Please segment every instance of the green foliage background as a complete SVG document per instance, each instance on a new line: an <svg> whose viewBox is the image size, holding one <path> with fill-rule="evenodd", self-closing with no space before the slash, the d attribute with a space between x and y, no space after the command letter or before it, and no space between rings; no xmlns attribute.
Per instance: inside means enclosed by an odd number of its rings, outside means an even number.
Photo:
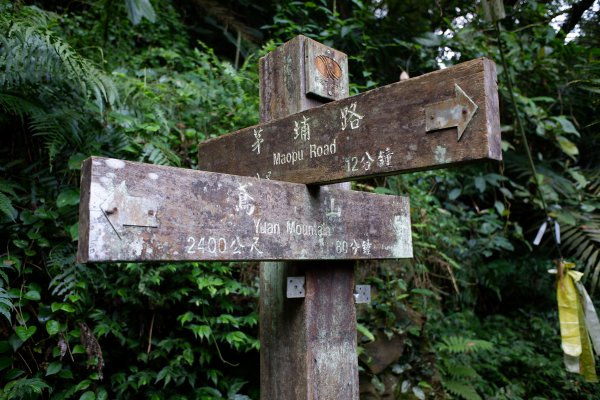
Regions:
<svg viewBox="0 0 600 400"><path fill-rule="evenodd" d="M256 266L217 263L84 265L75 263L80 164L90 154L189 168L197 167L196 145L201 141L258 122L258 57L300 33L349 53L353 94L397 80L401 70L413 76L483 55L498 63L504 159L501 163L375 179L355 183L355 189L411 196L415 260L356 265L360 280L371 284L376 294L372 305L359 308L361 398L461 398L470 399L595 398L598 388L564 372L556 314L554 278L546 272L559 255L548 232L540 248L529 244L546 216L536 190L543 192L550 216L561 224L562 255L577 262L591 294L600 284L600 141L598 112L600 87L598 12L585 15L578 38L565 43L564 33L548 25L551 19L577 2L505 2L508 16L503 22L500 36L508 70L500 62L498 35L476 5L463 2L369 1L231 3L151 1L0 2L0 342L0 399L40 398L65 399L145 398L164 399L258 398L258 328ZM395 337L405 344L396 361L375 374L369 348ZM512 77L516 102L537 169L537 177L530 174L504 74Z"/></svg>

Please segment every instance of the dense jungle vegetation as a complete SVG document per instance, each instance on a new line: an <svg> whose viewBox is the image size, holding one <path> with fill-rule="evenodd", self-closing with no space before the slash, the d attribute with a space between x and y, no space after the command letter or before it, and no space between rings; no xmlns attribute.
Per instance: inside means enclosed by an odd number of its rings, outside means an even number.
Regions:
<svg viewBox="0 0 600 400"><path fill-rule="evenodd" d="M232 263L76 264L80 164L90 154L189 168L197 166L197 142L258 123L258 58L301 33L349 54L352 94L397 81L403 71L412 77L473 58L489 57L498 65L504 162L373 179L355 183L355 189L411 196L415 258L409 261L357 263L357 281L373 285L374 302L358 307L361 398L568 399L599 399L600 387L564 370L557 313L555 276L547 272L561 256L576 263L589 293L598 300L600 283L600 4L591 0L504 1L507 17L497 25L485 19L478 2L397 0L233 1L106 0L0 1L0 399L258 399L258 356L257 265ZM563 242L557 246L550 228L538 247L531 244L541 224L549 218L559 223ZM394 359L381 365L371 355L383 349ZM526 149L530 150L536 174L531 169Z"/></svg>

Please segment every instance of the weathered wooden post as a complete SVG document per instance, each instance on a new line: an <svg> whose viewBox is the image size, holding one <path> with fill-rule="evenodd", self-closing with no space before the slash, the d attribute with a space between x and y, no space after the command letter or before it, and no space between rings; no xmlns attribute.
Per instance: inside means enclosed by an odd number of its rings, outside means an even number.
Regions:
<svg viewBox="0 0 600 400"><path fill-rule="evenodd" d="M216 171L239 174L255 174L260 177L310 184L326 184L364 177L435 168L487 159L501 160L497 90L495 65L487 59L474 60L451 68L373 90L345 100L347 89L346 55L301 36L282 46L261 60L261 126L246 129L200 144L200 167ZM354 284L352 265L316 262L298 264L268 263L261 265L261 395L263 399L358 399L355 310L352 298ZM306 296L303 300L285 299L286 276L304 276L306 280ZM251 157L244 156L252 145L262 145ZM320 99L334 101L316 108Z"/></svg>
<svg viewBox="0 0 600 400"><path fill-rule="evenodd" d="M82 169L78 256L79 262L221 260L295 261L291 263L264 263L261 267L261 395L263 399L307 400L312 399L358 399L353 265L338 260L412 258L408 198L375 195L319 185L490 159L501 160L498 102L495 65L487 59L475 60L348 98L346 55L301 36L290 41L261 60L261 123L200 144L199 166L209 172L157 166L97 157L86 160ZM296 283L302 295L284 296L290 278L304 277L306 284Z"/></svg>
<svg viewBox="0 0 600 400"><path fill-rule="evenodd" d="M261 399L358 399L358 371L356 347L356 317L354 301L354 266L352 261L313 261L289 263L266 262L260 265ZM347 55L299 35L260 60L260 110L261 122L267 122L306 110L332 100L348 97ZM305 277L305 297L301 299L286 299L287 277ZM297 141L310 142L310 125L302 120L297 122L292 132L282 130L278 133L283 139L293 133Z"/></svg>

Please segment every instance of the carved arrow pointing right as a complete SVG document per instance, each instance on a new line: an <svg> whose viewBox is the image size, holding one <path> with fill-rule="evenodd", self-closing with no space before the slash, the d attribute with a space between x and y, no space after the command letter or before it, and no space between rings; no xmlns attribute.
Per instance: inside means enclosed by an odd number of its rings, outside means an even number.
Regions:
<svg viewBox="0 0 600 400"><path fill-rule="evenodd" d="M430 105L426 107L426 132L444 129L454 127L458 128L458 140L459 142L467 126L476 112L478 107L466 93L455 83L455 89L456 97L454 98Z"/></svg>

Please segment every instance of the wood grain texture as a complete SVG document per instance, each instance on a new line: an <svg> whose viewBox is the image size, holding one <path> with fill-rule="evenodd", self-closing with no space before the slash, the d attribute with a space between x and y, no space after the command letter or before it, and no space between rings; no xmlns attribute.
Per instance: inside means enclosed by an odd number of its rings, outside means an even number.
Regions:
<svg viewBox="0 0 600 400"><path fill-rule="evenodd" d="M314 261L310 262L263 262L260 266L260 329L261 351L261 400L283 399L290 400L335 399L358 400L358 374L356 326L356 316L353 298L354 280L354 263L338 261ZM285 44L262 59L260 65L261 121L268 121L311 108L320 104L306 96L306 79L310 79L310 74L303 74L306 58L299 50L308 39L300 36ZM290 276L305 276L306 295L304 299L286 299L286 278ZM349 188L348 183L334 185ZM348 86L339 92L347 93Z"/></svg>
<svg viewBox="0 0 600 400"><path fill-rule="evenodd" d="M303 68L302 61L290 62L301 53L301 43L292 43L285 54L277 49L273 57L261 59L261 69L269 79L282 83L285 87L280 93L261 88L261 101L266 101L260 116L280 119L263 123L199 144L199 167L205 170L310 184L332 183L367 177L443 167L481 160L501 160L498 101L494 62L483 58L470 61L452 67L386 86L349 98L336 101L310 109L305 109L314 105L314 100L300 97L289 88L295 87L295 74ZM425 119L427 108L456 97L456 84L477 106L477 110L458 141L456 126L427 133ZM282 112L285 108L306 110L285 117ZM304 83L298 82L300 94L306 92Z"/></svg>
<svg viewBox="0 0 600 400"><path fill-rule="evenodd" d="M409 207L407 198L385 196L327 188L308 189L305 185L122 161L113 159L94 157L84 163L81 187L79 262L125 261L236 260L356 259L367 258L398 258L411 257Z"/></svg>

